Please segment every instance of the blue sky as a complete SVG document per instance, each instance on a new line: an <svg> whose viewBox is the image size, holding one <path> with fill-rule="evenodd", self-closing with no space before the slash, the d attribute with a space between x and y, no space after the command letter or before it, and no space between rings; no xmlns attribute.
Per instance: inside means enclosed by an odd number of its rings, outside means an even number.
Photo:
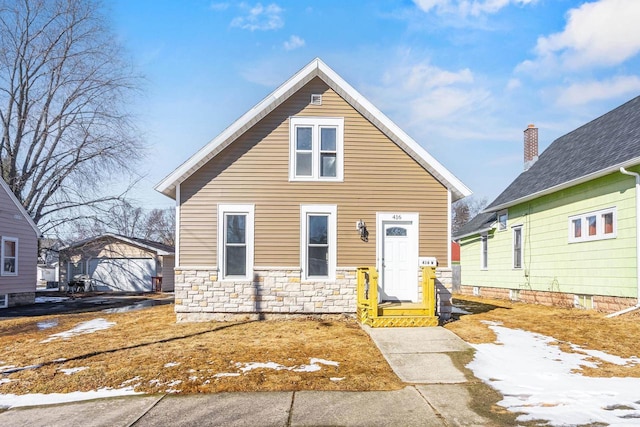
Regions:
<svg viewBox="0 0 640 427"><path fill-rule="evenodd" d="M539 128L540 151L544 150L553 140L640 94L640 0L599 0L595 1L549 0L280 1L268 2L135 0L108 1L107 10L117 36L139 72L145 76L144 94L131 105L151 152L139 169L146 174L134 196L147 207L173 207L173 201L154 191L152 187L316 56L326 63L423 146L434 157L472 189L475 198L492 201L523 169L523 130L532 122Z"/></svg>

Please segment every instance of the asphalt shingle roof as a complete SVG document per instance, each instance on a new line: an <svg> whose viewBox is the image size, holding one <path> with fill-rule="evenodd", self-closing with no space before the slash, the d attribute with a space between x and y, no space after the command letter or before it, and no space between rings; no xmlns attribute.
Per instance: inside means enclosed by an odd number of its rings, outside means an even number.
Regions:
<svg viewBox="0 0 640 427"><path fill-rule="evenodd" d="M514 180L484 211L487 211L549 189L640 157L640 96L639 96L594 120L555 140L539 157L538 161Z"/></svg>
<svg viewBox="0 0 640 427"><path fill-rule="evenodd" d="M490 212L488 213L481 213L477 215L472 219L455 232L452 239L456 240L461 237L469 235L484 229L488 228L496 221L497 217L497 212Z"/></svg>

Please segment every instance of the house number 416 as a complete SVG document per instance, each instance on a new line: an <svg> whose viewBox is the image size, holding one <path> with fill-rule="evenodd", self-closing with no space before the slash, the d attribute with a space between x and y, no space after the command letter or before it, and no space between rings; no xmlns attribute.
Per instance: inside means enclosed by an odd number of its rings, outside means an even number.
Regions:
<svg viewBox="0 0 640 427"><path fill-rule="evenodd" d="M398 214L396 214L392 216L392 219L395 220L402 220L402 216Z"/></svg>

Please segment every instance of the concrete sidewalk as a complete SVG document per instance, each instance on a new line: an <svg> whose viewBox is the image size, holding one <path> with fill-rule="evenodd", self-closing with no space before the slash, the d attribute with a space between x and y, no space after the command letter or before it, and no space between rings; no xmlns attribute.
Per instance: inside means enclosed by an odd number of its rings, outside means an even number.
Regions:
<svg viewBox="0 0 640 427"><path fill-rule="evenodd" d="M465 378L445 353L466 350L469 346L448 330L439 328L400 328L378 329L365 328L399 377L409 384L405 389L394 391L353 392L310 391L288 392L225 393L179 396L168 395L123 397L58 405L11 409L0 414L0 425L33 427L42 426L86 427L91 426L297 426L483 426L491 424L469 409L470 398Z"/></svg>

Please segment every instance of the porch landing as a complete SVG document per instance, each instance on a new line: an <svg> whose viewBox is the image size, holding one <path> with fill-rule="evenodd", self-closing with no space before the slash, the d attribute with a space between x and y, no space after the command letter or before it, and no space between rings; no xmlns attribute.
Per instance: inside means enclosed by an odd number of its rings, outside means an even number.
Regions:
<svg viewBox="0 0 640 427"><path fill-rule="evenodd" d="M358 297L357 312L358 319L362 324L374 327L415 327L438 326L439 318L435 314L435 268L427 267L423 268L422 292L423 298L422 302L386 302L378 303L378 294L377 271L372 267L358 267L357 282Z"/></svg>

